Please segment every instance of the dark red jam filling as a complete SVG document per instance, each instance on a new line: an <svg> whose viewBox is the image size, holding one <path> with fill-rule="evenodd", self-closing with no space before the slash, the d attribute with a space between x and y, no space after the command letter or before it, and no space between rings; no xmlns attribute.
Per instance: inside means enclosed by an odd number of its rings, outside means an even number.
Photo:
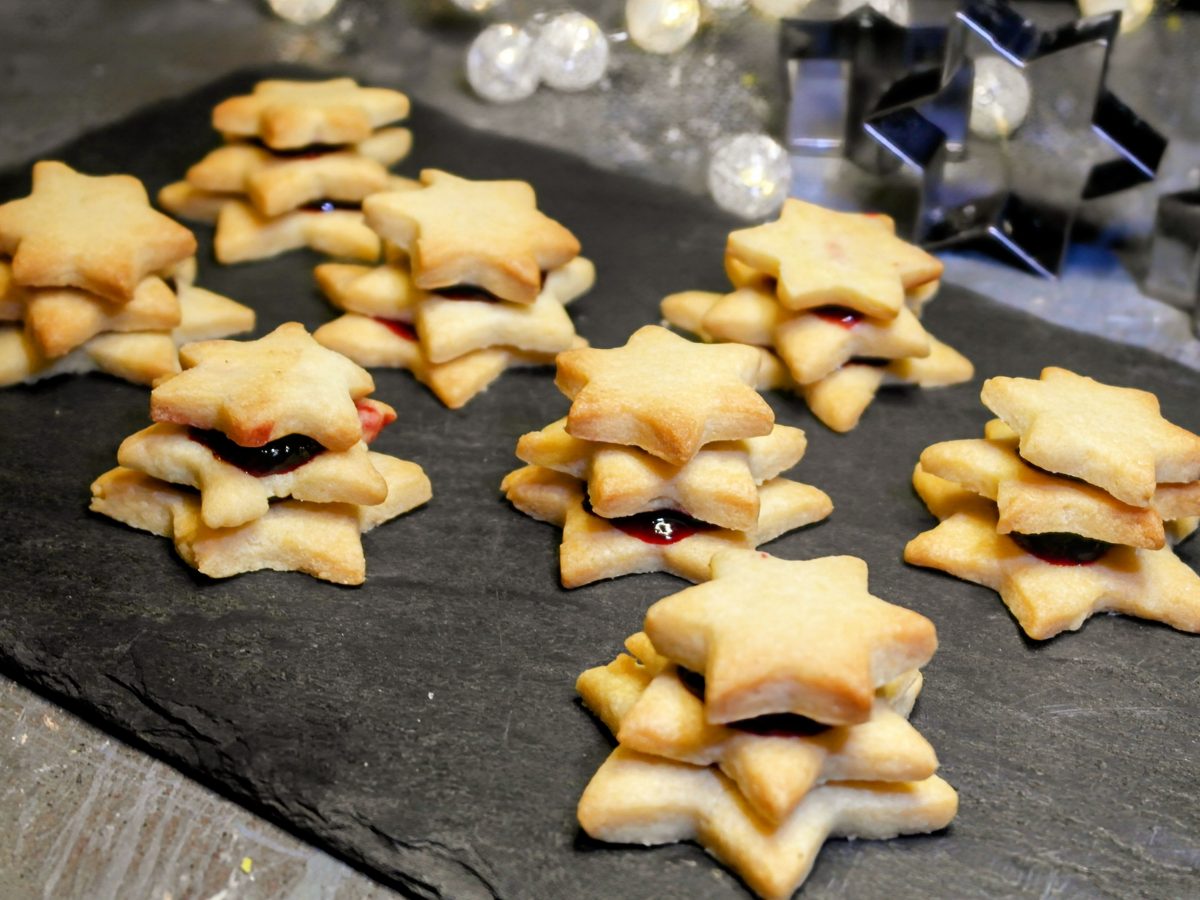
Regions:
<svg viewBox="0 0 1200 900"><path fill-rule="evenodd" d="M861 321L864 317L860 312L844 307L831 305L818 307L812 310L813 314L822 319L850 330Z"/></svg>
<svg viewBox="0 0 1200 900"><path fill-rule="evenodd" d="M871 357L853 357L849 362L849 364L863 365L878 368L887 367L893 360L881 358Z"/></svg>
<svg viewBox="0 0 1200 900"><path fill-rule="evenodd" d="M1074 566L1091 564L1103 557L1114 545L1109 543L1070 533L1056 533L1026 534L1014 532L1008 536L1024 551L1049 564L1061 566Z"/></svg>
<svg viewBox="0 0 1200 900"><path fill-rule="evenodd" d="M376 439L381 430L395 420L395 412L386 412L372 404L359 401L356 405L362 431L362 438L365 443L370 443Z"/></svg>
<svg viewBox="0 0 1200 900"><path fill-rule="evenodd" d="M326 213L341 210L349 210L358 211L362 207L357 203L332 200L325 199L306 204L300 207L302 211L314 213Z"/></svg>
<svg viewBox="0 0 1200 900"><path fill-rule="evenodd" d="M237 444L220 431L189 427L189 437L212 451L216 457L256 477L261 477L293 471L324 451L324 447L312 438L297 434L288 435L258 447L247 447Z"/></svg>
<svg viewBox="0 0 1200 900"><path fill-rule="evenodd" d="M820 734L828 730L831 726L818 722L807 717L791 713L777 713L726 723L727 727L766 737L808 737ZM702 675L680 667L677 669L680 680L689 691L700 700L705 700L705 680Z"/></svg>
<svg viewBox="0 0 1200 900"><path fill-rule="evenodd" d="M414 342L418 340L417 334L414 327L410 323L398 320L379 317L375 317L375 320L386 327L399 337Z"/></svg>
<svg viewBox="0 0 1200 900"><path fill-rule="evenodd" d="M717 529L717 526L693 518L682 512L673 510L661 510L641 513L624 517L605 519L611 525L626 534L652 545L668 545L676 543L696 534ZM584 508L589 513L594 514L589 503L585 499Z"/></svg>

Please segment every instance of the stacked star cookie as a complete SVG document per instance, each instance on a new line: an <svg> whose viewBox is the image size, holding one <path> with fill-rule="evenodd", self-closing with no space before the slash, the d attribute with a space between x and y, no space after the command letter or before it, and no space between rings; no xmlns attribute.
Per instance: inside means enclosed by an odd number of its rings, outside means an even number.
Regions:
<svg viewBox="0 0 1200 900"><path fill-rule="evenodd" d="M389 262L377 268L333 263L316 267L317 280L331 301L346 314L316 330L315 339L364 365L407 368L449 408L460 408L511 367L549 365L559 351L584 344L563 306L589 290L595 278L593 263L579 256L580 244L569 230L538 210L532 186L520 181L473 181L435 170L421 172L421 189L373 195L364 204L369 224L386 240Z"/></svg>
<svg viewBox="0 0 1200 900"><path fill-rule="evenodd" d="M316 344L299 323L287 323L259 341L208 341L186 345L180 352L186 370L158 385L151 393L151 416L157 423L125 439L118 452L118 466L93 482L91 509L134 527L173 539L177 551L188 564L214 579L261 569L300 571L340 584L361 584L366 574L360 534L427 501L431 495L430 483L419 465L366 449L369 442L396 416L392 408L367 396L375 388L369 374L348 360Z"/></svg>
<svg viewBox="0 0 1200 900"><path fill-rule="evenodd" d="M695 839L765 898L789 898L808 874L825 839L837 836L882 839L943 829L957 813L956 791L934 773L939 763L931 746L906 719L923 684L920 669L936 650L935 628L927 618L868 594L866 564L854 557L830 557L794 563L745 549L719 553L712 560L712 580L659 601L648 611L644 631L625 642L631 654L581 674L576 686L586 705L609 727L619 744L585 789L577 812L584 831L599 840L650 845Z"/></svg>
<svg viewBox="0 0 1200 900"><path fill-rule="evenodd" d="M251 94L227 99L214 108L212 122L227 141L189 169L184 180L167 186L159 193L159 202L176 216L216 224L215 250L218 261L229 264L269 257L305 246L335 257L376 260L381 252L378 237L365 225L360 207L363 198L397 184L387 169L405 157L411 148L411 133L403 127L385 127L409 115L407 96L391 89L361 87L348 77L319 82L271 80L258 83Z"/></svg>
<svg viewBox="0 0 1200 900"><path fill-rule="evenodd" d="M939 387L969 380L974 372L969 360L925 331L919 319L923 306L935 295L943 266L936 258L894 236L894 223L887 217L836 212L789 198L778 221L729 234L725 266L735 290L727 295L692 290L664 298L661 313L669 323L709 341L730 341L756 346L764 357L760 388L789 388L803 396L815 416L834 431L853 430L880 387L888 384Z"/></svg>
<svg viewBox="0 0 1200 900"><path fill-rule="evenodd" d="M82 175L61 162L43 161L34 165L32 194L0 206L0 367L0 386L40 380L57 374L99 371L143 385L179 371L177 344L187 341L230 335L254 328L254 313L249 308L195 286L195 240L190 231L150 207L144 186L135 178L125 175L95 177Z"/></svg>
<svg viewBox="0 0 1200 900"><path fill-rule="evenodd" d="M707 578L713 554L728 548L753 548L794 529L824 519L833 508L829 497L817 488L778 476L801 460L807 445L802 430L774 424L774 413L754 389L759 358L753 347L694 344L656 325L638 330L624 347L610 350L578 349L559 354L556 384L573 401L566 418L520 438L516 454L528 464L506 476L501 486L510 502L528 516L563 527L560 564L562 585L570 588L626 574L665 571L696 582Z"/></svg>
<svg viewBox="0 0 1200 900"><path fill-rule="evenodd" d="M1174 554L1171 545L1195 531L1200 510L1200 437L1163 419L1154 394L1103 384L1060 368L1046 368L1039 379L996 377L985 382L981 399L1000 419L988 423L984 439L943 442L926 448L914 473L914 487L941 524L913 539L904 550L907 562L938 569L996 590L1028 636L1041 640L1078 627L1094 612L1109 611L1158 620L1184 631L1200 632L1200 576Z"/></svg>

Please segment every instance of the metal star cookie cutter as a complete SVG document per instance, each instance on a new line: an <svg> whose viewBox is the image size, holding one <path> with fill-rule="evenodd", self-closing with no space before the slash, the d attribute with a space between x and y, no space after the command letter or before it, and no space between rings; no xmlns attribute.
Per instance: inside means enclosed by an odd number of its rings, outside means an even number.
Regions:
<svg viewBox="0 0 1200 900"><path fill-rule="evenodd" d="M1079 20L1052 30L1043 30L999 0L969 0L950 26L943 69L937 78L925 70L904 78L887 91L864 123L865 130L891 154L922 175L922 205L917 217L916 238L926 247L973 246L1047 277L1054 277L1060 268L1079 201L1112 193L1154 179L1168 141L1105 87L1109 57L1119 29L1120 13ZM972 136L969 130L974 78L974 60L991 52L1031 78L1039 71L1043 90L1034 90L1029 115L1015 135L993 145Z"/></svg>
<svg viewBox="0 0 1200 900"><path fill-rule="evenodd" d="M790 97L786 141L791 152L806 155L844 155L870 171L880 171L898 165L863 131L863 120L893 82L918 69L940 70L947 30L941 26L905 27L865 4L837 20L786 19L781 23L780 42L785 86Z"/></svg>

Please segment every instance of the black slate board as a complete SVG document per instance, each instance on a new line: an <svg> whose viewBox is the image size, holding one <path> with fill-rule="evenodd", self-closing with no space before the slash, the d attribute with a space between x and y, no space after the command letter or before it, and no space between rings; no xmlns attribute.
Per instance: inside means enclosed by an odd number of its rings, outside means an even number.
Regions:
<svg viewBox="0 0 1200 900"><path fill-rule="evenodd" d="M146 390L95 375L0 391L0 660L4 670L414 896L540 898L738 897L745 888L692 844L645 850L595 845L574 824L574 803L611 743L573 697L577 673L611 658L651 602L685 586L669 576L634 576L565 593L557 584L557 531L512 511L497 494L517 437L562 415L567 407L545 371L510 373L462 412L448 412L403 372L379 371L377 396L401 410L376 447L422 464L435 484L432 504L366 536L368 584L341 589L297 574L258 573L212 583L183 566L167 543L86 512L89 480L113 465L119 440L149 422ZM920 449L935 441L978 435L988 414L977 401L979 382L992 374L1034 375L1047 363L1158 392L1168 418L1200 430L1200 376L1154 355L1050 326L948 284L927 315L931 330L975 360L977 379L944 391L884 393L847 437L826 431L794 397L771 396L780 421L807 429L811 450L793 475L828 490L837 505L832 518L768 546L785 559L852 552L870 562L872 592L930 615L941 639L913 720L938 750L944 776L961 791L961 812L946 834L878 843L835 841L826 846L802 894L809 897L1196 896L1200 866L1200 793L1197 776L1199 638L1117 616L1092 619L1083 630L1040 645L1025 640L994 593L901 562L902 544L932 523L908 485ZM419 106L412 117L417 149L402 172L432 164L475 177L520 177L533 181L544 209L574 229L599 269L598 286L575 310L579 329L598 346L613 346L656 315L660 296L686 287L720 289L723 236L732 224L703 201L590 167L572 158L480 133ZM248 89L263 72L245 72L79 140L57 155L91 174L131 171L157 190L215 143L206 118L216 100ZM207 230L202 229L201 283L258 307L261 333L293 317L314 328L334 315L313 287L309 254L228 269L211 263ZM28 171L0 177L0 198L27 193ZM1200 557L1195 543L1182 554L1194 566Z"/></svg>

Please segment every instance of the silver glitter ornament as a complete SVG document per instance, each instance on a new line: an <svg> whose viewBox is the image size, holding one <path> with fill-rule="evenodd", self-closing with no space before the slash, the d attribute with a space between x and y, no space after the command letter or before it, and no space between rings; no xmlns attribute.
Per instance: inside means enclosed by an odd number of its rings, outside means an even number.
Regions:
<svg viewBox="0 0 1200 900"><path fill-rule="evenodd" d="M305 25L313 23L322 19L329 15L341 0L268 0L268 4L274 14L278 17L294 24Z"/></svg>
<svg viewBox="0 0 1200 900"><path fill-rule="evenodd" d="M533 94L538 84L538 68L533 52L534 39L527 31L512 24L494 24L483 30L475 39L468 50L466 67L468 81L478 95L491 102L506 103L522 100Z"/></svg>
<svg viewBox="0 0 1200 900"><path fill-rule="evenodd" d="M694 36L699 26L700 16L699 0L627 0L625 10L627 28L630 38L638 47L651 53L670 54L682 49Z"/></svg>
<svg viewBox="0 0 1200 900"><path fill-rule="evenodd" d="M712 152L708 172L708 185L712 197L721 208L747 219L762 218L777 212L788 195L791 173L789 157L780 143L766 135L748 133L735 136L718 143Z"/></svg>
<svg viewBox="0 0 1200 900"><path fill-rule="evenodd" d="M608 41L596 22L582 13L571 11L550 18L538 28L533 50L538 72L543 82L553 88L563 91L579 91L592 87L602 79L607 69L609 54Z"/></svg>
<svg viewBox="0 0 1200 900"><path fill-rule="evenodd" d="M1029 111L1031 96L1029 83L1018 67L998 56L979 56L974 62L974 74L972 104L968 128L977 137L988 139L1000 139L1008 137L1023 123Z"/></svg>

